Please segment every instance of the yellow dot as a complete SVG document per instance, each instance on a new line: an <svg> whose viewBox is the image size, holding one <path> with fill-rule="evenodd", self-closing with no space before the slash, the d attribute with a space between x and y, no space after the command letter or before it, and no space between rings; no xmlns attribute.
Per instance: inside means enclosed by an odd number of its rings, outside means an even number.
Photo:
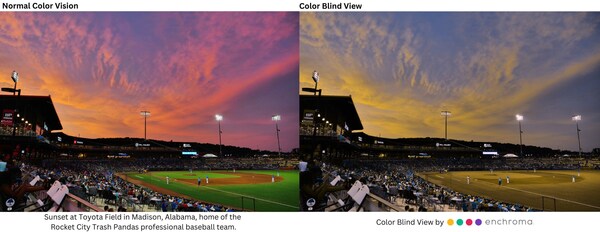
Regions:
<svg viewBox="0 0 600 232"><path fill-rule="evenodd" d="M450 227L451 226L454 224L454 220L452 219L448 219L447 223Z"/></svg>

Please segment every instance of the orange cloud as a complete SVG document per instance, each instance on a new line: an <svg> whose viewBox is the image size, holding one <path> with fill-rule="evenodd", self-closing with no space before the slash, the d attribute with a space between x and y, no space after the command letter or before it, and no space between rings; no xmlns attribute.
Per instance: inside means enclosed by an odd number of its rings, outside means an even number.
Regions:
<svg viewBox="0 0 600 232"><path fill-rule="evenodd" d="M230 122L250 120L228 132L227 136L247 138L243 140L228 140L227 144L242 146L264 144L262 148L272 150L277 146L261 135L270 133L272 128L256 126L264 124L251 109L240 110L242 105L259 105L267 119L273 111L296 116L297 109L291 112L283 100L293 95L297 100L298 34L298 14L294 13L97 13L41 14L20 13L0 15L0 48L8 53L6 57L0 55L0 71L8 73L15 69L21 73L22 80L19 84L26 94L51 95L63 124L64 132L89 137L141 137L143 133L143 118L138 114L140 110L151 110L148 133L151 138L215 143L213 114L220 112L231 112L226 117ZM298 146L296 121L282 121L282 128L286 129L286 151ZM268 96L272 99L269 104L240 97L253 94L262 98ZM284 84L278 88L288 92L276 90L272 83ZM0 85L11 84L0 79Z"/></svg>

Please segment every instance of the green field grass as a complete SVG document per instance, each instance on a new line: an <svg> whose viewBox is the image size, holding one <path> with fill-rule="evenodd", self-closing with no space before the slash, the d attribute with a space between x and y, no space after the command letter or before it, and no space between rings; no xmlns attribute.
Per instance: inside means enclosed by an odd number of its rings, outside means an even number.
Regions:
<svg viewBox="0 0 600 232"><path fill-rule="evenodd" d="M600 211L600 198L598 194L600 190L600 171L587 170L581 171L579 177L577 171L569 171L539 170L535 171L492 171L474 171L439 173L421 173L420 176L433 183L447 187L461 193L480 196L490 199L519 204L548 211ZM498 186L498 178L502 178L502 186ZM510 184L506 183L506 176L510 176ZM470 184L467 184L467 176L470 176ZM577 181L572 182L573 175Z"/></svg>
<svg viewBox="0 0 600 232"><path fill-rule="evenodd" d="M274 212L287 211L299 211L299 175L298 171L279 171L280 176L283 177L283 181L272 183L250 184L226 185L201 185L200 187L176 181L172 181L167 185L165 179L166 175L171 179L191 179L195 180L199 177L203 178L203 183L206 176L209 176L209 184L211 178L237 178L237 176L218 173L207 171L194 171L195 176L189 176L189 171L174 171L169 172L152 172L143 174L135 173L127 173L128 178L134 178L150 184L169 189L192 198L207 202L216 203L240 209L256 211L270 211ZM272 175L276 175L277 171L269 170L256 170L248 171L238 170L237 173L252 173ZM242 198L245 199L242 206ZM251 199L255 199L253 203Z"/></svg>

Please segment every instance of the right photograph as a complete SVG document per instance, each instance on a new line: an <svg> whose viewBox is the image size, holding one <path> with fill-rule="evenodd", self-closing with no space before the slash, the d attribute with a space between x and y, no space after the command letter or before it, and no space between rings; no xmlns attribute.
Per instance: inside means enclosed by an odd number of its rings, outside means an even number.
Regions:
<svg viewBox="0 0 600 232"><path fill-rule="evenodd" d="M459 13L363 12L353 13L301 12L300 17L299 121L300 127L300 206L302 211L459 212L600 211L600 112L600 13L578 13L509 12Z"/></svg>

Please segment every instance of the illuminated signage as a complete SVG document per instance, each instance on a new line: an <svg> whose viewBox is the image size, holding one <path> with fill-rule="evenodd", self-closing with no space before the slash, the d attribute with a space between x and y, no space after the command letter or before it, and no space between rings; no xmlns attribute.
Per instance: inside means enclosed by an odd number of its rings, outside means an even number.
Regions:
<svg viewBox="0 0 600 232"><path fill-rule="evenodd" d="M303 119L306 120L314 120L314 111L312 110L306 110L304 113Z"/></svg>
<svg viewBox="0 0 600 232"><path fill-rule="evenodd" d="M10 109L4 109L2 114L1 125L8 126L12 126L13 124L14 110Z"/></svg>
<svg viewBox="0 0 600 232"><path fill-rule="evenodd" d="M487 155L498 156L499 155L498 152L485 151L484 150L483 155Z"/></svg>

